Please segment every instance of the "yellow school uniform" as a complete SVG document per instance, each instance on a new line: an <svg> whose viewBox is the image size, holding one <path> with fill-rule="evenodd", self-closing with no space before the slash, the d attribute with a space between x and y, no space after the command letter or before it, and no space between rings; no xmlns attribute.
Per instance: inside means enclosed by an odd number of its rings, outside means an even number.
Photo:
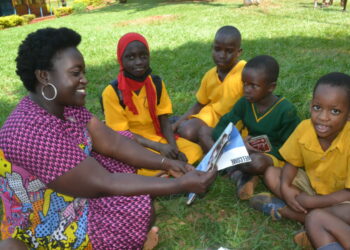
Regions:
<svg viewBox="0 0 350 250"><path fill-rule="evenodd" d="M199 89L196 94L197 101L205 106L201 110L199 113L191 116L200 119L204 122L211 127L215 127L215 126L223 115L229 112L233 106L237 101L243 94L243 84L241 78L241 74L246 62L242 60L237 63L225 77L224 81L221 81L217 73L217 67L212 68L207 72L203 78Z"/></svg>
<svg viewBox="0 0 350 250"><path fill-rule="evenodd" d="M317 194L329 194L346 188L350 188L350 145L348 141L350 137L350 122L347 122L343 129L334 140L329 148L325 152L321 147L314 127L310 119L301 122L279 151L280 153L286 161L297 167L304 167L307 175L309 177L312 188L316 191Z"/></svg>
<svg viewBox="0 0 350 250"><path fill-rule="evenodd" d="M120 104L118 96L112 86L108 85L103 91L102 96L106 125L117 131L128 130L134 133L142 136L150 140L162 143L167 143L166 139L156 134L152 119L149 112L145 86L141 88L139 93L132 92L132 99L138 111L138 115L131 112L128 107L124 109ZM179 150L185 154L190 164L192 164L199 160L202 156L202 151L200 146L183 138L178 138L176 141ZM172 113L172 104L165 87L164 82L162 82L162 91L159 103L156 107L156 113L158 116ZM139 174L152 176L157 174L159 171L143 169L138 171Z"/></svg>

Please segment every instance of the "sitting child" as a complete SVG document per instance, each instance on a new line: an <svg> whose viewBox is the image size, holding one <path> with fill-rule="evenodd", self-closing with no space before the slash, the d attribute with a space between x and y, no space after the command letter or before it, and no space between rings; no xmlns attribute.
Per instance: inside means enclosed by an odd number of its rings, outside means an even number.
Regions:
<svg viewBox="0 0 350 250"><path fill-rule="evenodd" d="M240 199L249 199L252 195L256 184L258 180L258 175L264 174L268 166L284 166L284 160L278 152L279 149L300 122L296 109L285 97L274 95L273 92L275 90L279 72L279 66L277 62L272 56L262 55L254 58L248 61L243 70L242 75L244 95L234 106L231 111L222 117L217 125L213 130L208 127L203 127L200 132L201 142L206 151L210 149L214 142L218 138L229 123L232 122L237 128L245 139L245 143L252 160L250 163L238 165L229 172L230 177L236 182L238 195ZM266 135L271 145L271 149L268 153L257 150L250 145L249 140L253 137L262 135Z"/></svg>
<svg viewBox="0 0 350 250"><path fill-rule="evenodd" d="M325 209L317 209L313 210L306 216L305 223L306 231L311 241L313 246L318 250L337 250L350 249L350 204L345 204L341 206L337 206L333 208L334 213L331 213ZM336 214L343 214L342 218ZM348 199L350 200L350 196Z"/></svg>
<svg viewBox="0 0 350 250"><path fill-rule="evenodd" d="M168 120L168 114L172 114L172 105L163 81L157 76L151 74L149 51L148 43L144 37L136 33L129 33L120 38L118 43L117 52L118 61L120 65L120 70L117 79L105 88L102 94L102 100L106 123L110 127L115 130L130 130L134 135L135 140L142 145L155 151L171 159L178 159L193 164L201 158L202 152L200 146L183 138L175 138ZM158 175L159 171L142 169L137 172L143 175Z"/></svg>
<svg viewBox="0 0 350 250"><path fill-rule="evenodd" d="M311 119L303 120L281 148L280 153L286 161L286 165L282 168L269 167L265 173L265 182L272 192L285 201L283 202L274 196L273 200L265 195L257 195L251 199L253 207L273 216L277 219L283 217L299 221L303 223L310 210L318 208L332 216L335 224L337 219L350 223L350 214L343 211L349 207L342 204L350 201L350 145L347 141L350 137L350 125L348 121L350 114L350 76L342 73L330 73L320 78L316 84L310 108L311 112ZM343 244L341 240L336 238L336 232L332 235Z"/></svg>
<svg viewBox="0 0 350 250"><path fill-rule="evenodd" d="M201 126L206 125L210 127L214 127L222 116L228 112L236 102L243 95L243 85L241 79L241 72L246 62L238 59L242 51L241 46L241 35L238 29L232 26L224 26L219 29L215 36L212 52L212 56L216 66L208 71L203 78L199 89L196 95L197 101L173 126L174 131L179 133L183 137L194 142L200 141L198 137Z"/></svg>

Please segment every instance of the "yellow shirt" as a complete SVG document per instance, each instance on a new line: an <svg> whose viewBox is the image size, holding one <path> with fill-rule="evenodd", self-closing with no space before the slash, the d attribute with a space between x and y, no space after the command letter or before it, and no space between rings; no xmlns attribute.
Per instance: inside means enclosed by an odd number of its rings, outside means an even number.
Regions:
<svg viewBox="0 0 350 250"><path fill-rule="evenodd" d="M312 123L310 119L301 122L279 151L283 158L288 162L297 167L304 167L313 188L317 194L329 194L346 188L350 188L350 144L348 143L350 136L350 122L347 122L343 129L334 140L329 148L325 152L321 147Z"/></svg>
<svg viewBox="0 0 350 250"><path fill-rule="evenodd" d="M103 92L102 96L104 111L105 115L106 125L117 131L124 130L129 130L134 133L138 134L148 139L159 142L162 138L156 134L152 119L149 112L148 108L148 104L146 94L146 88L144 87L141 88L139 93L132 92L132 99L138 111L138 114L135 114L127 107L124 109L120 104L118 96L112 86L108 85ZM162 82L162 90L161 97L159 103L156 107L156 115L172 114L172 106L171 101L165 87L164 82Z"/></svg>
<svg viewBox="0 0 350 250"><path fill-rule="evenodd" d="M112 86L108 85L103 91L102 96L106 125L117 131L128 130L134 133L142 136L150 140L164 144L168 143L166 139L156 134L152 119L149 112L145 86L141 88L138 94L132 92L132 99L138 111L136 115L130 111L128 107L124 109L120 104L118 96ZM193 164L201 158L203 153L199 145L180 137L175 141L180 151L186 155L189 164ZM172 106L171 101L165 87L164 81L162 84L162 89L161 96L159 103L156 107L156 115L172 114ZM138 174L150 176L156 175L159 171L144 169L139 169Z"/></svg>
<svg viewBox="0 0 350 250"><path fill-rule="evenodd" d="M222 116L230 111L233 106L237 101L243 94L243 84L241 78L241 74L246 62L242 60L240 60L225 77L224 81L221 81L217 73L217 67L212 68L207 72L203 78L199 89L196 94L197 101L206 106L197 114L192 116L200 119L206 123L209 127L214 127Z"/></svg>

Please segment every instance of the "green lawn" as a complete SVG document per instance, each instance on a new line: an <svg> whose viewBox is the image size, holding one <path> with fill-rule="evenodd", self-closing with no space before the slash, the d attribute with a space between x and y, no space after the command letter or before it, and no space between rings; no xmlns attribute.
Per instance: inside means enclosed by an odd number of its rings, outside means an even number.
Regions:
<svg viewBox="0 0 350 250"><path fill-rule="evenodd" d="M275 57L280 64L281 72L276 93L284 95L297 106L300 115L303 119L308 117L308 105L314 83L323 74L334 71L344 72L350 74L350 14L341 12L338 0L333 7L322 9L313 9L313 2L309 0L267 0L260 6L244 7L241 0L212 1L144 0L129 0L126 5L117 4L98 10L34 24L0 31L0 59L1 63L0 104L0 126L19 100L26 94L15 72L15 59L18 46L27 34L39 28L66 26L79 32L83 38L80 47L87 65L87 76L90 82L87 108L101 118L99 96L105 85L117 75L118 66L115 57L115 49L118 38L125 33L132 31L141 33L148 39L151 50L151 64L154 73L160 75L165 80L176 114L182 114L195 100L195 94L202 76L213 64L211 57L211 44L216 30L223 25L233 25L239 28L243 37L242 46L244 50L242 59L248 60L252 57L261 54L267 54ZM185 196L180 195L158 199L156 203L158 217L157 224L161 228L159 249L214 249L222 246L232 249L297 249L292 240L293 233L302 227L296 223L285 220L276 222L249 208L247 202L237 200L234 195L234 186L225 178L219 177L205 198L196 200L190 208L185 205ZM266 188L260 183L258 190L263 192Z"/></svg>

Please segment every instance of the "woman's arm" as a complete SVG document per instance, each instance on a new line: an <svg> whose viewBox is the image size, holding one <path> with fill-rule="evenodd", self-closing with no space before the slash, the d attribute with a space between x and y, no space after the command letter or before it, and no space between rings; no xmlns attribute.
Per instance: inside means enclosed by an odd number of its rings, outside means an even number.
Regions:
<svg viewBox="0 0 350 250"><path fill-rule="evenodd" d="M48 184L48 187L60 193L76 197L93 198L118 195L128 196L145 194L149 194L153 196L157 196L185 192L190 192L203 193L215 178L215 171L206 172L192 171L179 178L173 179L166 178L148 177L134 174L118 173L110 173L104 168L92 157L88 157L78 165Z"/></svg>
<svg viewBox="0 0 350 250"><path fill-rule="evenodd" d="M138 168L142 168L160 170L170 170L175 171L175 175L177 176L194 168L181 161L166 159L161 155L153 153L137 143L111 129L101 122L94 116L87 125L88 130L93 142L93 149L97 152L110 157L121 161Z"/></svg>
<svg viewBox="0 0 350 250"><path fill-rule="evenodd" d="M158 152L160 152L161 146L162 143L156 142L148 139L138 134L133 133L134 139L137 143L143 146L154 150Z"/></svg>

